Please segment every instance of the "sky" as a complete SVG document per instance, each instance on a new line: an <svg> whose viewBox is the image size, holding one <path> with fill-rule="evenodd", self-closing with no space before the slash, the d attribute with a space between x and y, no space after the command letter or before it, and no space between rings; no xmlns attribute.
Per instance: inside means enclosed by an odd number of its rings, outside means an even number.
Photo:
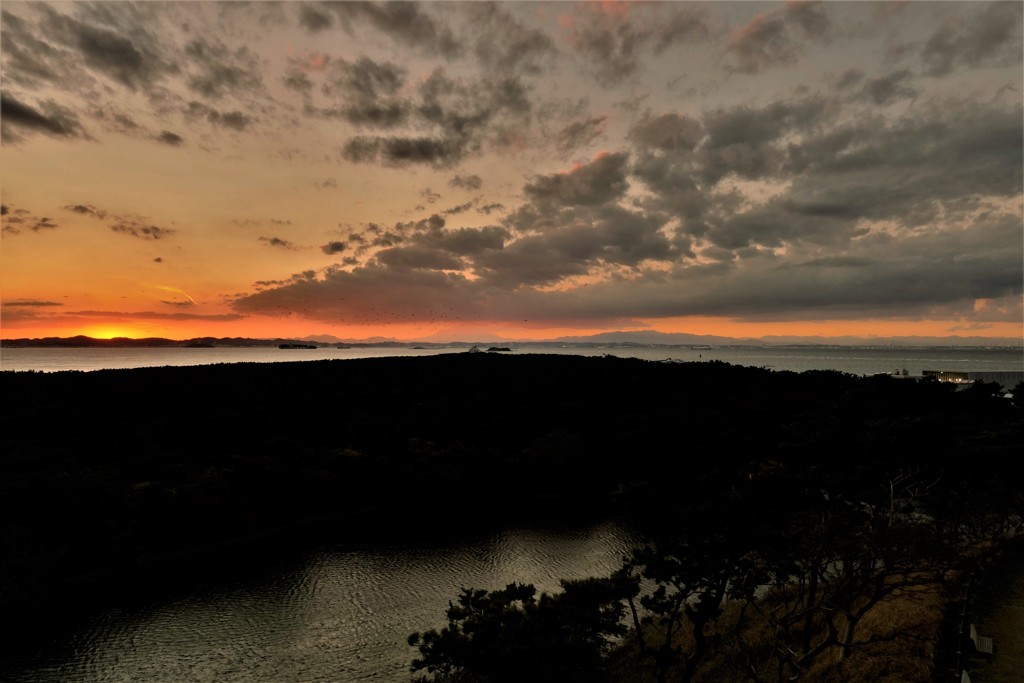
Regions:
<svg viewBox="0 0 1024 683"><path fill-rule="evenodd" d="M56 336L293 337L328 334L344 339L540 339L621 329L750 337L788 335L892 337L910 335L1021 338L1024 242L1022 2L584 2L321 2L4 2L0 5L2 250L0 254L0 334L4 338Z"/></svg>

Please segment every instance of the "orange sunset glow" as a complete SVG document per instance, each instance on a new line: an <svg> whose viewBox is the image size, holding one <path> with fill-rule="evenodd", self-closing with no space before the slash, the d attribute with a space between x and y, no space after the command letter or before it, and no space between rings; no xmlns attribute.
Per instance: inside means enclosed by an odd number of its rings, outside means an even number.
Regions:
<svg viewBox="0 0 1024 683"><path fill-rule="evenodd" d="M1019 344L1023 330L1021 6L1015 3L910 3L882 13L863 3L428 3L397 6L350 3L60 3L4 2L2 56L2 252L0 334L5 339L59 336L192 338L215 337L435 340L484 339L537 340L620 331L683 333L738 338L855 338L882 343L902 336Z"/></svg>

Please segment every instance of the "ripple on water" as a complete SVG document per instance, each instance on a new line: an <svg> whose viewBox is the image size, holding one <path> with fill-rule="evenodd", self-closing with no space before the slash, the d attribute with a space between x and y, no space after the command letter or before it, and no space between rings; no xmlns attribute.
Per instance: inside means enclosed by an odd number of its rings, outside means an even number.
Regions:
<svg viewBox="0 0 1024 683"><path fill-rule="evenodd" d="M512 529L455 543L416 543L328 547L309 554L302 562L259 573L261 577L212 586L171 602L108 610L89 619L75 632L41 644L37 640L15 670L0 672L0 678L11 683L114 681L252 683L291 680L314 681L407 681L409 664L415 652L405 642L410 632L443 626L448 603L465 587L496 589L515 581L535 584L540 591L558 591L560 579L610 574L635 541L629 530L612 523L590 528L550 530Z"/></svg>

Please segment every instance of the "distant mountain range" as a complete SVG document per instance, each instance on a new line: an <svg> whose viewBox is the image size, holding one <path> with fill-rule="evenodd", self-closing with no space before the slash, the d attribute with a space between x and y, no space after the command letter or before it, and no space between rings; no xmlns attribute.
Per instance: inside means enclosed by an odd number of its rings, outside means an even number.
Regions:
<svg viewBox="0 0 1024 683"><path fill-rule="evenodd" d="M567 336L541 341L493 338L485 340L440 342L399 340L380 337L360 339L344 339L325 334L295 338L258 339L234 337L204 337L181 340L158 338L133 339L129 338L98 339L86 336L2 339L0 345L9 348L40 347L154 348L263 347L300 343L311 343L323 346L378 347L407 347L414 345L429 348L443 348L500 343L505 346L528 345L595 345L736 346L849 346L904 347L933 346L1024 347L1024 339L972 336L934 337L930 336L878 337L767 336L759 338L739 338L681 333L664 333L653 331L622 331L583 336Z"/></svg>

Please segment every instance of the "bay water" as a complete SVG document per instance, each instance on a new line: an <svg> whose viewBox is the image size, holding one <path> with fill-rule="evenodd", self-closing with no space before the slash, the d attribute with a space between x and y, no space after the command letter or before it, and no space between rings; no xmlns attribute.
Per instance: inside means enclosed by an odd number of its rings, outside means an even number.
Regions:
<svg viewBox="0 0 1024 683"><path fill-rule="evenodd" d="M552 354L598 356L609 355L655 361L707 362L714 361L786 371L833 370L860 375L906 371L911 375L920 375L923 370L959 371L1024 371L1024 350L1019 348L960 347L741 346L697 347L690 346L548 345L515 344L508 347L513 354ZM202 365L225 363L256 363L430 355L466 352L470 347L437 347L433 348L377 347L338 348L328 346L312 349L279 349L275 347L157 348L0 348L0 371L85 371L144 367Z"/></svg>

